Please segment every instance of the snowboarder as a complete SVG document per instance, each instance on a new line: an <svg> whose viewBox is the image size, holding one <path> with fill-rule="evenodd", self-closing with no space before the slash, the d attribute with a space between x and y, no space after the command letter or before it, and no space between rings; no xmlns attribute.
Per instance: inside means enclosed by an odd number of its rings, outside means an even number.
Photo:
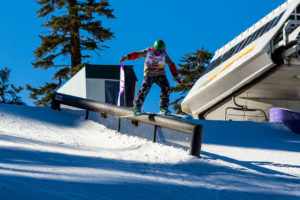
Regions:
<svg viewBox="0 0 300 200"><path fill-rule="evenodd" d="M141 115L141 108L144 102L147 95L152 87L153 83L155 83L161 88L160 99L160 109L159 113L163 115L170 115L171 113L168 108L169 104L170 88L169 82L166 76L165 68L165 64L168 64L172 75L173 75L175 81L179 84L181 84L181 80L178 76L178 71L175 65L168 55L166 51L166 46L164 41L160 40L156 40L153 46L141 51L131 53L124 56L120 59L120 62L123 62L127 60L132 60L144 57L146 58L144 65L144 75L142 87L139 91L137 97L134 101L133 111L134 115Z"/></svg>

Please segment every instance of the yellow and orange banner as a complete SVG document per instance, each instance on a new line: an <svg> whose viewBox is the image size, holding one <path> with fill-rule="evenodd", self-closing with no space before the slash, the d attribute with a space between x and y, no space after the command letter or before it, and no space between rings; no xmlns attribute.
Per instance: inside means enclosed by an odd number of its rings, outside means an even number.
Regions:
<svg viewBox="0 0 300 200"><path fill-rule="evenodd" d="M218 71L206 81L202 84L201 84L199 88L200 88L207 85L210 82L221 73L232 65L240 59L249 53L254 49L256 45L253 46L242 53L236 58L234 59L226 65L221 69Z"/></svg>

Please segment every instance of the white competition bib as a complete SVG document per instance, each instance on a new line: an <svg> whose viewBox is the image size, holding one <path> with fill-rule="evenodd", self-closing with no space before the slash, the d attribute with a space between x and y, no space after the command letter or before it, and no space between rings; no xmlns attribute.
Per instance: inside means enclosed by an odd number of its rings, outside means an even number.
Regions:
<svg viewBox="0 0 300 200"><path fill-rule="evenodd" d="M164 68L166 63L165 60L165 59L167 55L167 53L166 52L161 55L158 56L156 55L155 54L151 47L149 49L148 47L146 62L147 66L153 68Z"/></svg>

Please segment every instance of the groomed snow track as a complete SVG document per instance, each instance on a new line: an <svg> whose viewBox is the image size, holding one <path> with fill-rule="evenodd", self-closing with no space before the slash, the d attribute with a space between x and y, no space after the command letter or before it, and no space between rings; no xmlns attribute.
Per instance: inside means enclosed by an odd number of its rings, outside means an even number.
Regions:
<svg viewBox="0 0 300 200"><path fill-rule="evenodd" d="M150 140L150 135L153 137L153 142L163 141L162 143L174 146L185 147L188 141L189 145L189 154L200 158L200 156L202 141L203 129L202 125L197 124L179 119L152 114L149 114L137 116L132 116L132 110L128 108L113 105L73 96L59 93L54 93L52 101L52 109L57 110L61 110L61 104L77 108L86 110L86 119L88 119L92 112L101 116L96 116L96 120L119 132L123 129L128 129L124 132L138 132L137 136L143 137ZM149 133L149 128L154 128L150 131L153 135ZM163 131L164 129L168 129L168 133ZM139 128L141 129L137 131L132 130ZM128 122L130 122L131 126L128 126ZM157 138L159 134L162 138ZM104 122L108 120L108 124ZM177 136L173 137L175 133ZM171 134L170 131L174 131ZM166 138L169 137L169 140Z"/></svg>

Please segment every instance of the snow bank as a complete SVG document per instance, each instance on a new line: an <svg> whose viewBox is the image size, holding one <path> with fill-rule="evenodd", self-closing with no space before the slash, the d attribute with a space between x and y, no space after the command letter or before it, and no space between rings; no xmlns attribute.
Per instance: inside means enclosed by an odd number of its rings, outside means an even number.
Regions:
<svg viewBox="0 0 300 200"><path fill-rule="evenodd" d="M187 155L186 150L176 148L153 143L137 137L121 134L109 129L98 123L88 120L84 120L84 114L80 111L73 113L56 112L47 108L5 105L0 105L0 199L85 199L213 199L300 199L300 187L299 136L285 129L281 124L247 123L202 122L205 127L204 132L203 159L198 159Z"/></svg>

